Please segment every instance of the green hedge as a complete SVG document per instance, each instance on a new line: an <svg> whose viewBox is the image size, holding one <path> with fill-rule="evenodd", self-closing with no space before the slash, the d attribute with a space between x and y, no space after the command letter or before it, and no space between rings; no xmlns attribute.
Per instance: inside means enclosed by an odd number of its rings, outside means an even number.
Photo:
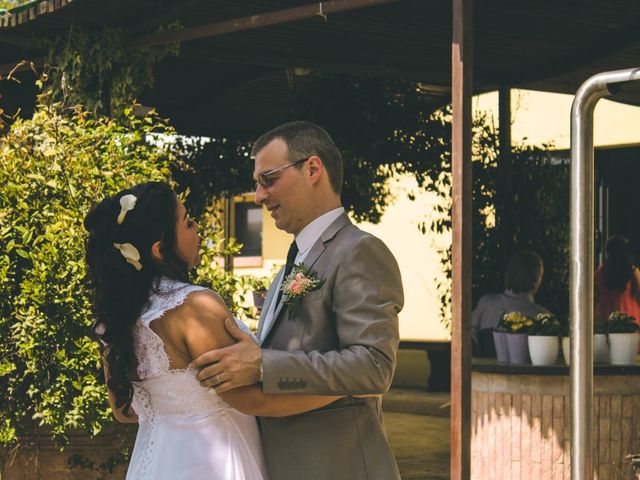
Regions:
<svg viewBox="0 0 640 480"><path fill-rule="evenodd" d="M169 165L173 160L170 148L160 142L149 143L149 133L172 134L170 127L154 114L137 119L128 108L118 123L105 118L97 118L79 109L67 110L56 104L39 105L31 120L17 120L0 140L0 393L0 444L15 444L20 435L28 433L38 424L50 429L54 437L64 441L68 432L75 429L84 429L95 434L112 421L109 413L100 365L100 347L90 336L91 315L89 297L84 284L84 232L82 220L94 202L136 183L149 180L169 180Z"/></svg>

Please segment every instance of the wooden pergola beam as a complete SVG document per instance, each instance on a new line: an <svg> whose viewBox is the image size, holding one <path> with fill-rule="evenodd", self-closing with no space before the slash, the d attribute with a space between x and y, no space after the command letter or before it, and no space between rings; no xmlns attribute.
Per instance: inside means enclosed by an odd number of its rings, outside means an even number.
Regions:
<svg viewBox="0 0 640 480"><path fill-rule="evenodd" d="M181 42L237 32L312 18L326 19L326 15L384 4L393 3L401 0L332 0L323 2L316 2L311 4L243 17L225 21L216 22L180 30L171 30L148 35L132 41L129 46L136 47L148 47L165 44L172 42Z"/></svg>
<svg viewBox="0 0 640 480"><path fill-rule="evenodd" d="M472 124L471 104L473 72L473 0L453 0L452 77L452 104L453 110L452 133L452 322L451 373L451 480L470 479L471 449L471 290L472 246L471 242L472 222L472 179L471 146Z"/></svg>

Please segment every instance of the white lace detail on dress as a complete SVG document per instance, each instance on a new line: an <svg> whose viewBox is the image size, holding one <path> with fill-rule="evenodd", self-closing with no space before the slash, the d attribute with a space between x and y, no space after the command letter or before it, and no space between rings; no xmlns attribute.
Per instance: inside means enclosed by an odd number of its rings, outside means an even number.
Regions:
<svg viewBox="0 0 640 480"><path fill-rule="evenodd" d="M207 415L230 407L216 395L213 396L197 382L195 369L170 370L170 361L161 338L150 327L151 321L161 317L166 312L182 304L190 293L205 288L164 279L160 283L157 293L151 294L149 306L137 321L133 331L134 347L138 365L136 370L141 381L133 383L133 393L132 407L137 414L141 425L146 424L149 429L146 444L142 446L143 450L140 475L140 479L150 478L155 445L157 420L161 416Z"/></svg>
<svg viewBox="0 0 640 480"><path fill-rule="evenodd" d="M162 339L150 328L150 322L163 316L165 312L174 309L183 303L188 295L195 291L204 290L204 287L200 287L166 279L162 279L157 292L151 295L148 308L143 312L136 324L133 331L136 358L138 363L137 371L139 378L143 380L167 373L170 369L170 362L165 350Z"/></svg>
<svg viewBox="0 0 640 480"><path fill-rule="evenodd" d="M138 416L139 423L147 423L149 427L148 439L142 459L140 471L140 479L146 479L150 478L150 473L153 456L153 452L155 447L156 429L156 424L155 412L151 400L150 394L136 381L133 385L134 393L132 401L132 407Z"/></svg>

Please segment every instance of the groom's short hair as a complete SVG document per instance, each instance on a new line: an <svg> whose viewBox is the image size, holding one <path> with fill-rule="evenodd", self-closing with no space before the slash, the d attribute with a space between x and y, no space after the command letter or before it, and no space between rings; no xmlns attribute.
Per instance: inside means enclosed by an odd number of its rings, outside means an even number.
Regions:
<svg viewBox="0 0 640 480"><path fill-rule="evenodd" d="M288 147L289 161L293 161L316 155L321 159L328 175L332 190L339 195L341 194L343 179L343 162L341 153L327 132L321 127L311 122L305 121L292 121L279 126L267 132L258 138L253 145L251 153L253 157L273 140L280 137Z"/></svg>

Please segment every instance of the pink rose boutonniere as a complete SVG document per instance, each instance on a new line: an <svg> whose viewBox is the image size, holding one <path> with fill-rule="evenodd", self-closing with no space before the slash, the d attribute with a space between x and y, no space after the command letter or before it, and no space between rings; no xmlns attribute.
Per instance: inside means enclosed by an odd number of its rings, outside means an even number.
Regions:
<svg viewBox="0 0 640 480"><path fill-rule="evenodd" d="M318 278L317 272L311 270L302 263L293 267L291 272L284 280L280 290L288 297L282 301L286 306L297 306L307 294L321 287L324 281Z"/></svg>

